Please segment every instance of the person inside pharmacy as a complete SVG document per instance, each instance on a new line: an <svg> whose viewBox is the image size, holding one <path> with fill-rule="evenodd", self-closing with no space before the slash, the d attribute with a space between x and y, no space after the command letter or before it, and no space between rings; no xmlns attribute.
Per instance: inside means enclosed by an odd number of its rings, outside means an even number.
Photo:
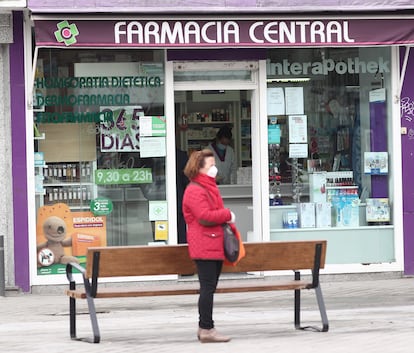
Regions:
<svg viewBox="0 0 414 353"><path fill-rule="evenodd" d="M208 148L213 151L215 159L218 172L216 179L217 184L230 184L235 183L236 179L236 168L235 153L233 147L230 145L232 141L232 134L231 127L225 125L219 129L217 133L214 141L208 145Z"/></svg>

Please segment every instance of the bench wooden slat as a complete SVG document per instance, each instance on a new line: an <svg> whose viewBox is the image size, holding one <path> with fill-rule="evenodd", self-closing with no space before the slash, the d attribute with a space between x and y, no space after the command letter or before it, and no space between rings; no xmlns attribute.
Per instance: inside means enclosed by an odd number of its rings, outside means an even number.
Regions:
<svg viewBox="0 0 414 353"><path fill-rule="evenodd" d="M100 288L95 298L106 298L129 297L161 296L180 295L190 295L199 293L199 288L198 284L191 284L189 285L180 285L148 286L127 288L123 287ZM289 290L305 289L310 287L312 283L308 281L300 280L298 281L292 280L290 281L276 281L268 283L245 283L235 284L223 282L224 283L219 283L216 293L230 293L243 292L266 291ZM78 289L76 290L67 290L66 293L70 297L78 299L86 299L86 294L84 289Z"/></svg>
<svg viewBox="0 0 414 353"><path fill-rule="evenodd" d="M98 251L100 255L99 277L122 277L133 276L181 274L191 273L195 273L195 267L193 261L189 258L187 245L161 246L142 246L122 247L124 246L105 248L107 247L89 248L87 255L86 278L92 278L93 258L94 252Z"/></svg>
<svg viewBox="0 0 414 353"><path fill-rule="evenodd" d="M97 294L95 298L110 298L133 297L158 296L178 295L191 294L198 294L198 287L188 288L173 288L175 287L168 288L164 287L152 288L145 287L141 289L139 288L127 289L129 288L101 288ZM71 297L79 299L85 299L86 295L85 291L80 289L72 291L68 290L66 293Z"/></svg>
<svg viewBox="0 0 414 353"><path fill-rule="evenodd" d="M325 261L326 241L284 241L282 242L274 241L263 243L249 243L245 244L246 253L246 257L240 261L238 265L234 267L230 266L224 266L223 272L247 272L262 271L285 270L296 270L313 269L314 263L315 245L322 244L322 253L320 268L324 268Z"/></svg>
<svg viewBox="0 0 414 353"><path fill-rule="evenodd" d="M87 256L86 278L92 278L93 256L96 251L100 253L99 277L120 277L154 275L182 274L195 273L196 269L188 254L187 245L161 246L154 246L110 247L89 248ZM269 242L263 247L264 243L245 243L246 256L236 267L225 266L222 272L239 272L285 270L300 270L313 268L314 259L308 254L314 254L316 244L320 243L326 248L326 241L309 241L305 242L295 241L288 242ZM325 262L325 249L322 250L321 269Z"/></svg>

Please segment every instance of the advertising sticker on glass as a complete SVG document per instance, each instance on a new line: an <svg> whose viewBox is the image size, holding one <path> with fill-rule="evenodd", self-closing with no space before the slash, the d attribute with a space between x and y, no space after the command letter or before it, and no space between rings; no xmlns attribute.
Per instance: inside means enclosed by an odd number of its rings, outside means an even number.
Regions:
<svg viewBox="0 0 414 353"><path fill-rule="evenodd" d="M102 116L105 115L112 114L113 118L106 121L102 120L100 126L100 144L101 152L140 152L139 138L140 134L139 127L139 117L144 115L143 111L141 106L126 106L124 107L101 107Z"/></svg>
<svg viewBox="0 0 414 353"><path fill-rule="evenodd" d="M384 175L388 174L388 153L386 152L364 152L364 170L365 174L378 175Z"/></svg>

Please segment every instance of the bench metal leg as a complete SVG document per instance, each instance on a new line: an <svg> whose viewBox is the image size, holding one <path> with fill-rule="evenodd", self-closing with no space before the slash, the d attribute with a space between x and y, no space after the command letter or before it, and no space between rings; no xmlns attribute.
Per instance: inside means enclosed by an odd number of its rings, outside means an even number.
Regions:
<svg viewBox="0 0 414 353"><path fill-rule="evenodd" d="M322 329L319 331L323 332L327 332L329 330L329 326L328 319L325 306L323 297L320 285L318 285L318 286L314 288L316 293L317 300L322 321Z"/></svg>
<svg viewBox="0 0 414 353"><path fill-rule="evenodd" d="M98 324L97 319L96 311L93 298L87 295L87 301L89 312L92 327L93 335L93 339L89 338L78 338L76 331L76 298L69 298L70 303L70 336L72 340L83 341L93 343L100 343L100 332Z"/></svg>
<svg viewBox="0 0 414 353"><path fill-rule="evenodd" d="M322 323L322 329L314 326L301 326L300 321L301 299L301 295L300 290L295 290L294 299L295 306L294 311L294 323L296 329L305 330L312 330L320 332L327 332L329 329L329 325L322 293L320 286L318 285L317 287L313 288L315 291L317 301L321 317Z"/></svg>
<svg viewBox="0 0 414 353"><path fill-rule="evenodd" d="M300 290L294 290L294 324L296 329L301 329L300 322L301 301L301 295Z"/></svg>
<svg viewBox="0 0 414 353"><path fill-rule="evenodd" d="M85 338L78 338L76 331L76 317L77 313L76 306L76 297L69 297L70 332L70 336L72 340L79 340L94 343L100 343L100 335L95 306L94 301L94 297L96 294L97 284L96 279L99 274L94 272L94 276L91 284L88 278L85 277L85 269L77 263L69 263L66 267L66 274L69 281L69 289L73 292L76 288L76 283L72 274L72 269L75 268L82 273L87 302L93 333L93 339ZM95 269L99 268L99 253L95 253L93 261Z"/></svg>
<svg viewBox="0 0 414 353"><path fill-rule="evenodd" d="M70 335L71 339L75 340L77 338L76 335L76 299L71 297L69 299L69 305L70 325Z"/></svg>
<svg viewBox="0 0 414 353"><path fill-rule="evenodd" d="M84 282L86 294L86 298L92 327L93 335L93 339L87 338L78 338L76 331L76 313L77 315L76 306L76 298L69 297L70 322L70 333L71 339L75 340L86 341L92 343L100 343L100 334L95 307L94 300L90 293L91 289L88 279L84 278ZM70 287L71 291L75 289L75 282L71 282Z"/></svg>
<svg viewBox="0 0 414 353"><path fill-rule="evenodd" d="M99 343L100 341L100 333L97 318L96 311L93 298L89 296L87 296L87 300L89 312L93 333L93 343Z"/></svg>
<svg viewBox="0 0 414 353"><path fill-rule="evenodd" d="M307 289L315 289L316 298L321 316L322 322L322 329L314 326L300 326L300 307L301 303L300 296L300 289L295 289L295 328L298 330L312 330L322 332L326 332L329 330L328 317L326 314L326 310L321 288L318 280L315 284L315 281L313 285ZM300 281L300 272L295 270L295 281Z"/></svg>

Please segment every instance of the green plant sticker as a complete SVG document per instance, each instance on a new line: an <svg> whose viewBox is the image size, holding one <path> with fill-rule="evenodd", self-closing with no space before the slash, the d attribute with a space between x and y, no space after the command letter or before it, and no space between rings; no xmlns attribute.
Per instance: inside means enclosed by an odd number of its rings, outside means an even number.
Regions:
<svg viewBox="0 0 414 353"><path fill-rule="evenodd" d="M90 205L90 209L92 213L96 216L98 216L107 215L111 213L113 209L113 205L112 200L103 197L99 197L92 200L91 199Z"/></svg>
<svg viewBox="0 0 414 353"><path fill-rule="evenodd" d="M77 42L76 37L79 33L78 29L76 25L77 24L69 24L69 22L65 20L58 23L57 26L58 30L54 32L55 36L58 42L64 43L67 46L69 46L76 43Z"/></svg>

